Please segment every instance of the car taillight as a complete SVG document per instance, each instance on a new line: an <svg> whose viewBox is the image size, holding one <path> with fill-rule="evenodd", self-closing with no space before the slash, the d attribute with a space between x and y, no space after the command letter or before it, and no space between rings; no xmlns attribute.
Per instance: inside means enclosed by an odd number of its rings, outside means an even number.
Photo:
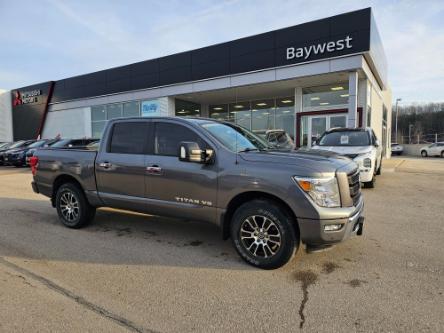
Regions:
<svg viewBox="0 0 444 333"><path fill-rule="evenodd" d="M32 156L29 163L31 167L32 175L35 176L37 171L38 163L38 157L34 156Z"/></svg>

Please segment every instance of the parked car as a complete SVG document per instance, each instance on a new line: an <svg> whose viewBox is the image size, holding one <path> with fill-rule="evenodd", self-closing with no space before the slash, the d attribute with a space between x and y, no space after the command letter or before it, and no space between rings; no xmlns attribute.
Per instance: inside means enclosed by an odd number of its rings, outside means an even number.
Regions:
<svg viewBox="0 0 444 333"><path fill-rule="evenodd" d="M403 146L397 143L392 143L391 146L391 151L392 155L402 155L403 151Z"/></svg>
<svg viewBox="0 0 444 333"><path fill-rule="evenodd" d="M60 140L60 139L55 138L57 139L51 139L41 140L36 142L29 146L25 154L25 165L29 166L29 163L30 159L34 154L37 149L44 147L49 147Z"/></svg>
<svg viewBox="0 0 444 333"><path fill-rule="evenodd" d="M84 138L80 139L62 139L52 145L51 147L56 148L83 148L92 143L99 141L99 139L89 138Z"/></svg>
<svg viewBox="0 0 444 333"><path fill-rule="evenodd" d="M86 149L90 150L94 150L97 151L99 149L100 145L100 140L96 141L95 141L87 145L86 144Z"/></svg>
<svg viewBox="0 0 444 333"><path fill-rule="evenodd" d="M12 144L11 142L4 142L0 143L0 150L3 150L1 149L6 148Z"/></svg>
<svg viewBox="0 0 444 333"><path fill-rule="evenodd" d="M275 129L271 130L267 130L265 134L265 138L269 145L269 146L277 149L281 149L285 150L288 149L292 149L295 147L294 142L290 136L285 130L281 129Z"/></svg>
<svg viewBox="0 0 444 333"><path fill-rule="evenodd" d="M20 154L26 147L35 142L35 140L22 140L15 142L12 144L7 148L1 151L0 152L0 165L12 165L10 164L8 155L17 153Z"/></svg>
<svg viewBox="0 0 444 333"><path fill-rule="evenodd" d="M205 221L220 226L225 239L231 237L234 246L241 257L251 265L267 269L280 267L290 260L302 241L309 248L318 248L340 242L353 235L362 235L364 219L362 215L364 204L360 189L358 165L349 159L329 152L322 153L268 150L266 142L251 132L236 125L203 118L166 118L125 118L110 120L107 124L98 150L45 148L39 149L31 160L33 179L32 186L34 191L49 197L62 223L69 228L80 228L92 220L98 207L110 207L186 219Z"/></svg>
<svg viewBox="0 0 444 333"><path fill-rule="evenodd" d="M378 140L374 132L371 128L335 128L325 132L319 139L313 147L313 149L331 151L349 157L359 165L360 173L360 180L365 187L374 188L376 181L376 175L381 174L382 162L382 149Z"/></svg>
<svg viewBox="0 0 444 333"><path fill-rule="evenodd" d="M421 148L421 156L424 157L433 156L437 156L444 157L444 142L437 142Z"/></svg>
<svg viewBox="0 0 444 333"><path fill-rule="evenodd" d="M5 164L8 165L12 165L16 167L26 166L26 162L27 154L30 149L35 149L39 147L42 147L46 142L46 140L40 140L36 141L32 140L29 144L24 145L18 148L11 149L6 152L5 153Z"/></svg>

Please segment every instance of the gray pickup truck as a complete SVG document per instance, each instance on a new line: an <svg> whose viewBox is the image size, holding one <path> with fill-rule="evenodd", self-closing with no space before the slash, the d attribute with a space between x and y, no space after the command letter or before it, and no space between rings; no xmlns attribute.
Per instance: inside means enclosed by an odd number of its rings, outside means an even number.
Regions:
<svg viewBox="0 0 444 333"><path fill-rule="evenodd" d="M247 130L230 123L201 118L127 118L108 121L98 151L49 148L38 150L31 161L33 176L32 188L35 192L50 197L62 223L69 228L80 228L92 220L98 207L109 207L171 217L209 222L219 226L224 239L231 238L235 248L241 257L254 266L267 269L279 268L290 260L302 242L312 249L323 247L342 241L353 235L362 234L364 219L358 167L352 160L329 152L315 151L302 152L273 150L259 137Z"/></svg>

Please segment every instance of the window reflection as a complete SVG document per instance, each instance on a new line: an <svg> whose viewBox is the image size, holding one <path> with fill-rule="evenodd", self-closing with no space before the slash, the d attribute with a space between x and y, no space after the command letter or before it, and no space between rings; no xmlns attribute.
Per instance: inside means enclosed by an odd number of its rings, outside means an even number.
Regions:
<svg viewBox="0 0 444 333"><path fill-rule="evenodd" d="M241 126L251 130L260 135L265 136L267 130L274 129L281 129L288 133L294 141L294 130L295 118L294 101L294 97L283 97L281 98L266 99L249 101L243 101L227 104L217 104L209 106L209 117L219 120L231 121Z"/></svg>
<svg viewBox="0 0 444 333"><path fill-rule="evenodd" d="M333 107L331 106L346 105L348 102L349 93L348 90L348 83L339 83L331 85L315 87L305 88L303 90L303 107L304 111L315 109L327 109Z"/></svg>

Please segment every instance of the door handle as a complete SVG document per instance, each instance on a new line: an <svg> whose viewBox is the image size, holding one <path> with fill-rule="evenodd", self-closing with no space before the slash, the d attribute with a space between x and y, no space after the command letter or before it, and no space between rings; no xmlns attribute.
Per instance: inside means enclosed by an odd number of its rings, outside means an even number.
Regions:
<svg viewBox="0 0 444 333"><path fill-rule="evenodd" d="M99 166L105 169L108 169L112 166L111 163L107 162L103 162L99 164Z"/></svg>
<svg viewBox="0 0 444 333"><path fill-rule="evenodd" d="M146 169L149 174L156 175L161 175L162 173L162 168L157 165L151 165L153 166L148 166Z"/></svg>

